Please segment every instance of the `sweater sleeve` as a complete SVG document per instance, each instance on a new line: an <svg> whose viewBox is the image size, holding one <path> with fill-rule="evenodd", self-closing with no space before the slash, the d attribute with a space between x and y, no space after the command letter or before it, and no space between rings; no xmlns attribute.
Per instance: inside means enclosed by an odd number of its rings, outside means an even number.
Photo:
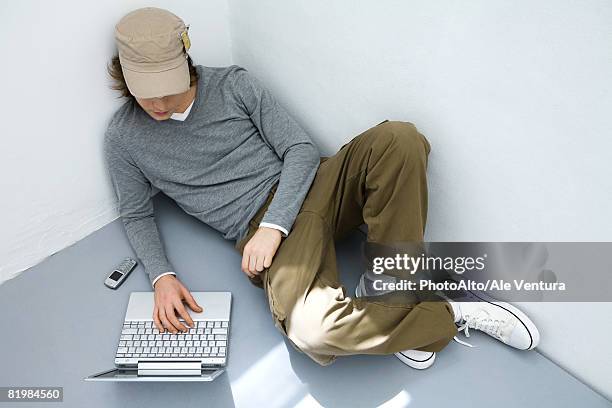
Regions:
<svg viewBox="0 0 612 408"><path fill-rule="evenodd" d="M278 225L290 231L317 171L320 161L320 154L316 146L309 136L275 99L269 91L253 76L246 69L236 65L233 74L233 88L238 102L249 116L259 132L265 143L269 145L283 162L279 183L274 197L262 219L262 223Z"/></svg>
<svg viewBox="0 0 612 408"><path fill-rule="evenodd" d="M143 265L152 285L159 276L173 270L166 257L158 232L154 217L154 210L152 202L152 187L149 181L136 165L128 151L122 147L119 139L111 137L111 133L107 132L104 145L104 153L113 188L117 197L119 213L125 228L128 239L133 249Z"/></svg>

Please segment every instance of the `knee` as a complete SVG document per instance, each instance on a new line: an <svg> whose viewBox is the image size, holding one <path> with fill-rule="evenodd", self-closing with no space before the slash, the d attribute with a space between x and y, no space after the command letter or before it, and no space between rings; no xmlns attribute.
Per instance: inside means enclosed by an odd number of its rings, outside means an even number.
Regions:
<svg viewBox="0 0 612 408"><path fill-rule="evenodd" d="M302 351L309 354L325 354L327 348L329 343L330 334L327 330L320 328L312 328L312 330L304 331L299 332L295 331L288 335L289 339Z"/></svg>
<svg viewBox="0 0 612 408"><path fill-rule="evenodd" d="M389 121L379 125L381 129L380 135L376 139L375 143L383 144L387 148L391 149L406 156L427 157L432 147L429 142L417 129L415 125L409 122L401 121Z"/></svg>
<svg viewBox="0 0 612 408"><path fill-rule="evenodd" d="M313 354L325 354L330 345L334 344L333 332L330 328L326 327L325 320L321 314L299 308L293 310L288 320L287 329L287 336L297 348L306 353Z"/></svg>

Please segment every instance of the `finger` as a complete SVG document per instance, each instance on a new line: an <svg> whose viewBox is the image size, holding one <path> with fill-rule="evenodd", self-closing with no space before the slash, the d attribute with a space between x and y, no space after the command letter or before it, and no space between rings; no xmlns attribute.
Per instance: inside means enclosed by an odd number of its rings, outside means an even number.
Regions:
<svg viewBox="0 0 612 408"><path fill-rule="evenodd" d="M174 327L177 330L182 332L187 330L187 329L178 319L175 313L175 308L172 304L166 307L166 314L168 319Z"/></svg>
<svg viewBox="0 0 612 408"><path fill-rule="evenodd" d="M163 326L159 318L158 313L158 309L157 304L154 308L153 315L154 324L161 334L162 333L164 332L164 330Z"/></svg>
<svg viewBox="0 0 612 408"><path fill-rule="evenodd" d="M163 325L166 329L172 333L176 333L176 330L168 320L164 309L163 308L159 308L158 313L161 321Z"/></svg>
<svg viewBox="0 0 612 408"><path fill-rule="evenodd" d="M249 268L248 268L251 273L255 273L256 271L255 266L256 268L256 265L257 257L253 255L254 256L250 256L249 261Z"/></svg>
<svg viewBox="0 0 612 408"><path fill-rule="evenodd" d="M203 311L203 309L196 301L190 292L186 289L184 289L183 292L187 305L194 311L199 313Z"/></svg>
<svg viewBox="0 0 612 408"><path fill-rule="evenodd" d="M165 322L163 318L162 321L166 327L171 333L176 334L178 331L177 327L175 327L171 319L171 316L169 312L171 310L172 306L167 306L162 310L163 314L164 319L165 317ZM173 309L172 312L173 314Z"/></svg>
<svg viewBox="0 0 612 408"><path fill-rule="evenodd" d="M178 313L185 321L189 326L189 327L193 327L194 325L193 321L190 316L188 312L182 304L183 303L179 303L175 307L178 312Z"/></svg>
<svg viewBox="0 0 612 408"><path fill-rule="evenodd" d="M246 252L243 257L242 269L245 274L247 274L247 276L252 277L252 275L249 269L248 264L249 266L249 256Z"/></svg>
<svg viewBox="0 0 612 408"><path fill-rule="evenodd" d="M264 260L263 265L265 268L269 268L270 267L272 262L273 256L266 256Z"/></svg>
<svg viewBox="0 0 612 408"><path fill-rule="evenodd" d="M261 256L261 255L257 258L256 265L256 270L259 274L264 268L264 264L265 256Z"/></svg>
<svg viewBox="0 0 612 408"><path fill-rule="evenodd" d="M242 267L243 272L247 273L248 269L249 258L249 254L246 250L243 254L242 263L241 267Z"/></svg>

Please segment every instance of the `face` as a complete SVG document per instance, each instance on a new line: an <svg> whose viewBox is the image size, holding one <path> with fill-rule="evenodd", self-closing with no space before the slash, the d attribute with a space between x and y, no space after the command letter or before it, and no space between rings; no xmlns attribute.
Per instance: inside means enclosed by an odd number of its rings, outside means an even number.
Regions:
<svg viewBox="0 0 612 408"><path fill-rule="evenodd" d="M183 93L152 98L135 98L138 103L146 113L147 112L154 120L161 121L169 119L173 113L184 110L188 106L191 101L190 96L192 91L191 89Z"/></svg>

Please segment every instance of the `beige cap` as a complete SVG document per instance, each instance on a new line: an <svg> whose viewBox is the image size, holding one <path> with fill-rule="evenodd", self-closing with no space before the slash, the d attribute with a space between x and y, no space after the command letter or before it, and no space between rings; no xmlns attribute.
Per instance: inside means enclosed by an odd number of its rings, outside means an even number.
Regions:
<svg viewBox="0 0 612 408"><path fill-rule="evenodd" d="M139 98L150 98L176 94L186 92L190 86L190 78L186 52L190 47L190 41L187 33L189 28L180 18L166 10L152 7L147 7L132 11L123 17L115 27L115 37L123 73L130 93Z"/></svg>

